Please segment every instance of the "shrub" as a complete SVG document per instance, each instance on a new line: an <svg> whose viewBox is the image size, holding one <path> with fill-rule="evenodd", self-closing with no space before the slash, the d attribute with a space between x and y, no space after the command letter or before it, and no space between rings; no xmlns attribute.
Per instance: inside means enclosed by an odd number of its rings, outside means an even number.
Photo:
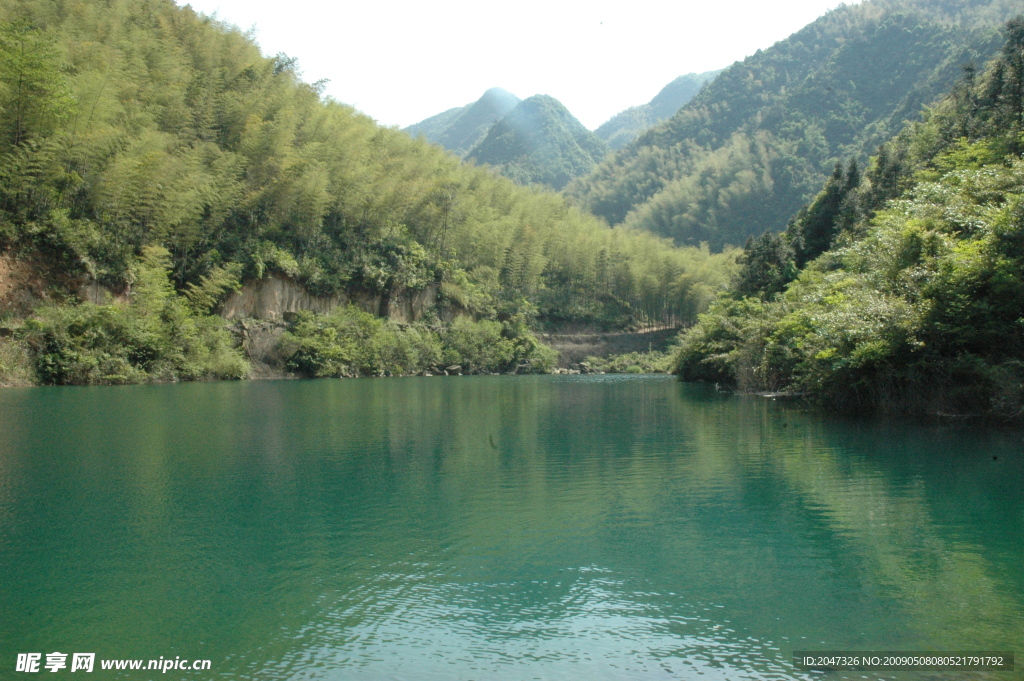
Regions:
<svg viewBox="0 0 1024 681"><path fill-rule="evenodd" d="M514 367L527 372L547 372L554 366L556 353L539 342L521 320L501 322L458 317L446 328L432 327L422 323L406 325L378 318L350 305L327 315L304 312L297 314L282 337L279 349L288 370L312 377L343 377L412 374L444 366L459 365L467 373L504 371Z"/></svg>
<svg viewBox="0 0 1024 681"><path fill-rule="evenodd" d="M138 265L135 288L129 304L98 305L87 303L76 305L50 305L39 308L18 332L30 350L38 380L44 384L103 384L211 378L243 378L248 372L248 365L233 341L222 318L194 314L184 299L175 294L168 277L168 254L163 248L148 248Z"/></svg>
<svg viewBox="0 0 1024 681"><path fill-rule="evenodd" d="M35 378L31 359L26 347L22 344L10 338L0 338L0 387L28 386L32 384Z"/></svg>
<svg viewBox="0 0 1024 681"><path fill-rule="evenodd" d="M673 352L648 351L648 352L634 352L606 357L589 357L584 361L590 371L602 371L606 373L625 373L632 374L669 373L673 364Z"/></svg>

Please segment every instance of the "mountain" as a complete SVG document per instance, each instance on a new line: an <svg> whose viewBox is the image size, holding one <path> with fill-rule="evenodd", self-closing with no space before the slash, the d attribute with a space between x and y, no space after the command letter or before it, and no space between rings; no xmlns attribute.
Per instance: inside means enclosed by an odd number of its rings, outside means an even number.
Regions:
<svg viewBox="0 0 1024 681"><path fill-rule="evenodd" d="M881 147L862 175L853 164L837 166L821 192L799 212L782 235L767 233L748 243L734 293L718 301L683 337L676 368L683 377L732 384L745 391L788 391L809 396L836 410L915 412L942 416L981 416L1003 421L1024 421L1024 219L1024 15L1007 23L1002 53L984 69L968 69L948 96L928 108L921 118Z"/></svg>
<svg viewBox="0 0 1024 681"><path fill-rule="evenodd" d="M484 93L479 100L466 106L453 108L405 128L405 132L415 137L421 135L431 142L442 146L463 157L478 143L483 139L492 125L503 117L517 105L521 100L513 94L500 88L491 88Z"/></svg>
<svg viewBox="0 0 1024 681"><path fill-rule="evenodd" d="M489 130L485 138L467 154L467 159L499 168L502 174L521 184L539 184L561 189L572 179L590 172L608 153L608 146L593 133L586 129L558 100L546 95L536 95L521 102Z"/></svg>
<svg viewBox="0 0 1024 681"><path fill-rule="evenodd" d="M403 373L459 363L514 370L538 348L528 329L537 319L612 326L692 320L733 276L736 255L677 248L647 233L621 234L553 192L524 188L483 168L469 166L437 146L377 123L300 79L294 59L263 56L249 34L168 0L82 0L61 8L49 0L0 0L0 384L30 376L43 383L101 383L239 376L246 374L245 353L258 346L306 375ZM238 297L287 294L291 311L304 312L262 345L242 325L233 337L217 310L238 288ZM420 321L399 329L390 320L393 311L416 302ZM312 314L348 303L362 307L364 315L323 318ZM477 350L498 353L500 360L476 363ZM256 310L239 304L240 315Z"/></svg>
<svg viewBox="0 0 1024 681"><path fill-rule="evenodd" d="M985 61L997 51L1001 40L995 27L1021 9L1019 2L1007 0L868 0L854 6L840 6L781 42L729 67L673 116L609 158L590 174L569 186L565 191L611 224L650 230L685 244L709 243L713 248L742 243L751 235L783 228L790 216L818 190L838 160L852 157L861 160L955 82L964 63Z"/></svg>
<svg viewBox="0 0 1024 681"><path fill-rule="evenodd" d="M703 85L716 77L722 69L698 74L690 73L679 77L667 85L647 104L631 107L617 114L596 129L595 133L608 144L612 150L619 150L636 139L645 131L671 116L695 96Z"/></svg>

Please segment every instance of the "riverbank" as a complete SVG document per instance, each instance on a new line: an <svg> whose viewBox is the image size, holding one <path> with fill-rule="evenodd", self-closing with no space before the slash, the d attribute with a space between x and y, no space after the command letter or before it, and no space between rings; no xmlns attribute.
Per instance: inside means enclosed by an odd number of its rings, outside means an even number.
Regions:
<svg viewBox="0 0 1024 681"><path fill-rule="evenodd" d="M297 284L273 276L242 287L236 272L222 268L196 285L178 291L172 284L169 251L148 247L137 264L131 290L120 292L58 280L49 275L59 270L56 264L4 256L0 271L0 386L53 385L99 385L214 380L536 373L647 373L668 371L667 351L678 330L663 327L632 332L560 327L539 333L536 310L526 304L476 313L438 294L405 299L366 301L356 295L330 300L312 297Z"/></svg>
<svg viewBox="0 0 1024 681"><path fill-rule="evenodd" d="M633 332L620 331L614 332L602 332L584 327L579 329L563 329L552 332L538 334L538 338L558 353L557 367L568 369L585 362L590 358L612 358L617 356L652 353L666 353L680 332L680 328L672 327Z"/></svg>
<svg viewBox="0 0 1024 681"><path fill-rule="evenodd" d="M582 328L535 334L523 316L500 321L459 317L447 324L437 320L404 323L376 316L350 305L325 315L306 311L287 314L287 320L240 319L228 322L217 316L192 313L172 294L141 310L137 304L58 306L42 307L27 319L5 321L0 338L0 387L43 385L94 385L215 380L477 375L548 373L668 373L677 329L658 329L636 332L602 332Z"/></svg>

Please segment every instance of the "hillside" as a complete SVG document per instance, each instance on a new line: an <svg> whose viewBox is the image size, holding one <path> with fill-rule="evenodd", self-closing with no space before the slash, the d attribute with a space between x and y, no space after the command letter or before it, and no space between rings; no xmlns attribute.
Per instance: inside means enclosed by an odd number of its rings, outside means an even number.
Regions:
<svg viewBox="0 0 1024 681"><path fill-rule="evenodd" d="M453 108L405 128L403 131L415 137L422 135L430 142L438 144L463 157L484 138L492 126L516 106L521 100L514 95L500 88L491 88L484 93L479 100L465 106Z"/></svg>
<svg viewBox="0 0 1024 681"><path fill-rule="evenodd" d="M560 189L572 179L587 173L608 154L608 146L594 134L588 130L556 99L545 95L536 95L521 102L489 130L485 138L467 154L467 159L497 167L502 174L521 184L538 184Z"/></svg>
<svg viewBox="0 0 1024 681"><path fill-rule="evenodd" d="M837 167L821 192L801 210L781 236L767 234L747 244L743 270L732 295L716 304L683 338L676 369L684 378L716 381L748 391L771 390L806 394L833 408L867 411L895 411L1019 420L1024 417L1024 275L1024 16L1008 23L1001 55L983 70L970 70L947 97L925 112L924 118L884 145L862 176L852 167Z"/></svg>
<svg viewBox="0 0 1024 681"><path fill-rule="evenodd" d="M735 256L674 247L648 234L609 229L556 194L523 188L484 169L465 166L445 150L374 122L301 80L292 58L263 56L247 34L166 0L94 0L67 6L40 0L1 0L0 10L0 257L34 270L21 279L35 283L0 300L0 381L27 368L43 383L127 382L245 375L247 357L215 312L233 289L274 277L319 300L375 301L368 311L381 314L394 301L418 296L437 299L412 326L356 315L296 317L276 353L287 366L306 375L405 373L454 359L493 371L544 360L529 325L564 320L623 327L649 320L677 323L702 310L730 278Z"/></svg>
<svg viewBox="0 0 1024 681"><path fill-rule="evenodd" d="M649 102L642 105L631 107L615 115L595 130L595 134L607 143L612 150L621 149L639 137L643 132L670 117L696 95L704 84L714 79L723 70L718 70L697 74L693 73L680 76L667 85Z"/></svg>
<svg viewBox="0 0 1024 681"><path fill-rule="evenodd" d="M1019 10L1019 4L1005 0L928 1L924 0L870 0L838 8L779 43L729 67L675 115L611 157L588 176L573 183L566 191L609 223L650 230L684 244L710 243L714 247L742 243L752 234L782 229L791 215L817 191L838 160L853 157L862 161L922 108L952 86L966 62L982 63L997 51L1000 41L995 27Z"/></svg>

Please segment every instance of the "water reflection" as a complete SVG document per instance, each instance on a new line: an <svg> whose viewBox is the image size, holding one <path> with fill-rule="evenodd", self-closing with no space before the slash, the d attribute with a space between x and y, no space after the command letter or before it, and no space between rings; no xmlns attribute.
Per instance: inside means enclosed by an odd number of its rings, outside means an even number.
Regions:
<svg viewBox="0 0 1024 681"><path fill-rule="evenodd" d="M2 391L0 399L0 661L24 651L95 650L100 657L210 657L217 677L274 679L519 678L801 678L788 663L793 649L1024 649L1024 467L1017 433L870 421L834 422L772 401L728 397L666 379L623 377L466 377L458 378L216 384ZM948 678L918 673L903 678Z"/></svg>

